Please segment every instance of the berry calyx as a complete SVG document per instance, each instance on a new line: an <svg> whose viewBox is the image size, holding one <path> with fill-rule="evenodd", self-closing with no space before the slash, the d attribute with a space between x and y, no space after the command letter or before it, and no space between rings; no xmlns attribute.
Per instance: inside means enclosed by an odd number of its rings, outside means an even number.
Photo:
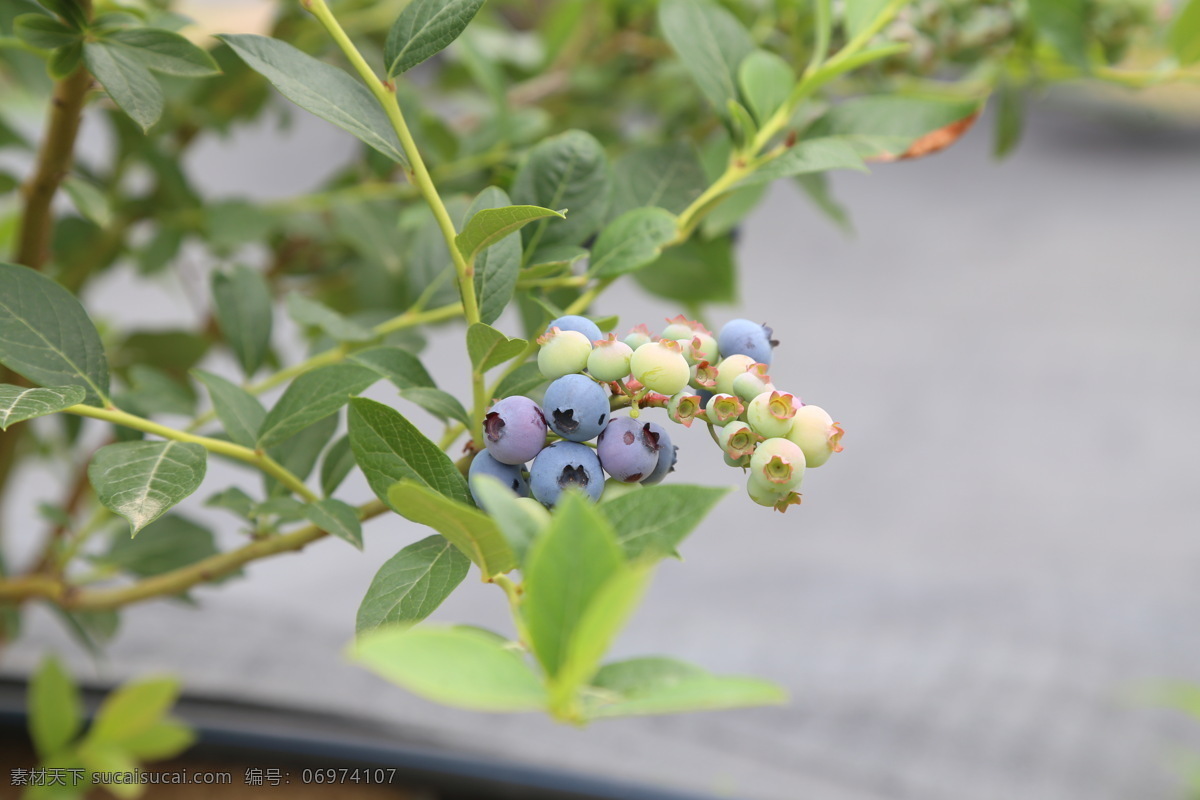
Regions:
<svg viewBox="0 0 1200 800"><path fill-rule="evenodd" d="M735 460L753 454L762 437L753 431L747 423L736 421L728 424L722 428L718 434L718 442L728 457Z"/></svg>
<svg viewBox="0 0 1200 800"><path fill-rule="evenodd" d="M667 409L670 419L685 426L690 427L696 416L702 410L701 402L698 395L688 393L684 391L672 396L668 402Z"/></svg>
<svg viewBox="0 0 1200 800"><path fill-rule="evenodd" d="M776 391L765 391L754 397L746 407L747 421L755 431L766 438L787 437L793 426L793 420L801 406L798 400L792 394Z"/></svg>
<svg viewBox="0 0 1200 800"><path fill-rule="evenodd" d="M732 394L717 394L710 398L706 406L706 417L708 422L716 426L721 427L739 418L745 409L740 399Z"/></svg>

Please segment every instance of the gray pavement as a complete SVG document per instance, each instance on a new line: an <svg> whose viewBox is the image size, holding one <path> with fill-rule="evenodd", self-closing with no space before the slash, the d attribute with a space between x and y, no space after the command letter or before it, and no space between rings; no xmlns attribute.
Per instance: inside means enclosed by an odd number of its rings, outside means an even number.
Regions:
<svg viewBox="0 0 1200 800"><path fill-rule="evenodd" d="M48 645L62 648L82 674L113 680L151 670L181 673L191 693L346 713L409 737L528 762L751 798L994 800L1170 798L1180 796L1179 758L1200 751L1200 725L1150 702L1148 692L1165 680L1200 680L1200 514L1200 419L1200 263L1195 242L1200 193L1200 138L1043 111L1032 118L1028 139L1010 163L993 164L982 128L937 158L834 177L860 233L849 240L822 219L790 185L779 185L743 230L741 305L712 312L714 325L741 314L770 321L782 342L772 377L844 422L846 451L806 477L804 505L780 516L732 495L682 549L686 562L664 564L643 608L617 646L617 655L665 652L722 671L762 675L789 687L787 707L608 722L577 732L531 716L486 716L434 707L341 662L359 600L378 564L423 533L400 519L372 522L363 555L334 540L248 569L249 579L198 592L199 612L162 602L129 611L121 636L98 668L68 643L45 611L32 614L30 634L7 654L0 673L25 674ZM246 135L197 155L214 192L292 193L309 147L345 149L344 136L307 122L262 159L263 135ZM132 291L118 280L101 288L94 300L111 313L167 321L191 308L178 285ZM503 599L494 588L468 583L435 617L509 629ZM682 435L680 481L739 484L698 429ZM678 311L625 285L604 298L600 313L619 313L625 326ZM458 390L457 334L432 342L441 383ZM51 496L51 476L29 472L17 495ZM245 473L224 467L205 486L215 491Z"/></svg>

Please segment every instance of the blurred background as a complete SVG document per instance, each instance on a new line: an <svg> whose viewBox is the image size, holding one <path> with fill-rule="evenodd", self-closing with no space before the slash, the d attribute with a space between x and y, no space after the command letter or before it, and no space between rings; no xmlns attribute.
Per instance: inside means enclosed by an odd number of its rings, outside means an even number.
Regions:
<svg viewBox="0 0 1200 800"><path fill-rule="evenodd" d="M748 798L977 800L1182 797L1190 759L1200 753L1200 724L1163 705L1160 690L1175 681L1200 682L1200 644L1191 631L1200 609L1200 468L1200 266L1195 231L1200 203L1200 122L1185 109L1164 113L1157 99L1063 87L1031 107L1022 144L1004 164L994 161L985 119L952 148L931 158L832 175L832 187L853 218L852 236L833 226L791 183L779 183L739 230L740 298L707 311L710 329L740 315L767 322L780 340L772 376L843 423L845 451L805 478L803 506L777 515L732 494L658 573L646 602L617 644L617 656L665 651L716 671L767 676L791 692L786 707L604 722L576 731L535 716L473 714L433 706L342 662L362 593L383 561L424 533L395 516L369 523L364 552L323 540L302 553L249 565L245 579L194 591L197 608L161 601L129 609L114 642L96 659L71 641L48 610L33 608L23 637L5 651L0 676L27 676L48 647L58 651L84 681L107 684L158 670L180 674L190 696L332 716L352 739L417 743L524 764L627 778L665 788ZM309 191L359 152L350 136L298 112L286 128L269 118L191 147L183 166L207 199L283 200ZM212 264L184 252L181 271L148 282L111 270L86 290L92 314L146 327L201 323L208 311L200 297ZM467 581L432 618L510 630L495 588ZM609 291L594 310L653 327L683 310L624 281ZM738 484L698 427L680 434L679 482ZM458 327L432 335L424 357L444 389L465 396ZM3 525L14 564L33 557L42 524L24 501L7 505ZM53 500L63 475L30 467L9 487L14 497ZM203 506L203 491L180 507L186 515L213 523L222 545L241 540L228 514ZM106 129L87 118L80 143L81 160L104 157ZM305 343L284 323L273 340L286 360L302 357ZM241 480L246 473L213 460L208 477L214 487ZM232 376L233 360L214 352L206 365ZM353 503L371 497L362 480L343 493Z"/></svg>

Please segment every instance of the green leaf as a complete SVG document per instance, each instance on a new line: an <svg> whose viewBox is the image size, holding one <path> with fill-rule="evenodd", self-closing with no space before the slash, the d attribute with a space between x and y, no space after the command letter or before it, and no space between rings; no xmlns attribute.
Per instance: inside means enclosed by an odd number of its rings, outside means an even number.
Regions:
<svg viewBox="0 0 1200 800"><path fill-rule="evenodd" d="M615 533L596 507L574 491L568 491L556 507L548 531L534 544L524 575L525 596L521 608L528 630L533 650L549 676L555 676L566 658L571 638L585 611L604 584L622 567L623 559Z"/></svg>
<svg viewBox="0 0 1200 800"><path fill-rule="evenodd" d="M338 428L338 414L333 414L322 419L282 442L268 449L268 453L285 468L302 480L306 479L314 467L321 453ZM268 492L279 490L279 485L271 478L266 478Z"/></svg>
<svg viewBox="0 0 1200 800"><path fill-rule="evenodd" d="M589 268L592 275L598 278L611 278L639 270L653 263L661 254L664 246L675 238L677 233L676 216L658 206L631 209L615 219L598 236L592 254Z"/></svg>
<svg viewBox="0 0 1200 800"><path fill-rule="evenodd" d="M93 405L103 405L108 403L109 374L100 337L77 298L54 281L29 268L0 262L0 362L33 382L47 386L83 386L86 392L86 402Z"/></svg>
<svg viewBox="0 0 1200 800"><path fill-rule="evenodd" d="M143 364L135 364L129 368L127 377L132 388L122 396L122 402L129 404L144 416L159 413L191 417L195 415L196 396L190 385L175 379L161 369Z"/></svg>
<svg viewBox="0 0 1200 800"><path fill-rule="evenodd" d="M706 97L720 115L726 114L728 101L737 99L737 73L739 65L755 48L754 42L742 24L729 12L710 0L664 0L659 7L659 20L664 36Z"/></svg>
<svg viewBox="0 0 1200 800"><path fill-rule="evenodd" d="M304 506L306 517L312 523L328 533L349 543L361 551L363 546L362 529L359 513L354 507L335 499L324 499L315 503L311 503Z"/></svg>
<svg viewBox="0 0 1200 800"><path fill-rule="evenodd" d="M453 419L469 427L471 423L469 414L461 402L453 395L440 389L425 387L416 387L400 390L399 396L414 403L442 420Z"/></svg>
<svg viewBox="0 0 1200 800"><path fill-rule="evenodd" d="M481 252L510 234L537 220L552 217L564 219L566 215L562 212L530 205L512 205L500 208L481 209L472 216L462 232L456 236L456 246L469 263Z"/></svg>
<svg viewBox="0 0 1200 800"><path fill-rule="evenodd" d="M836 105L809 129L807 141L819 141L821 137L839 137L848 139L862 157L882 156L889 157L902 155L919 137L966 118L979 111L980 102L976 100L951 99L940 97L877 95L857 98Z"/></svg>
<svg viewBox="0 0 1200 800"><path fill-rule="evenodd" d="M1030 20L1040 36L1050 42L1065 60L1086 70L1088 66L1087 48L1088 14L1086 0L1029 0L1029 12Z"/></svg>
<svg viewBox="0 0 1200 800"><path fill-rule="evenodd" d="M1019 142L1024 124L1024 100L1021 90L1015 83L1006 80L1000 82L995 90L996 100L995 135L993 154L995 158L1002 159L1011 153Z"/></svg>
<svg viewBox="0 0 1200 800"><path fill-rule="evenodd" d="M471 562L459 549L443 536L433 535L406 547L382 565L372 581L357 612L356 632L361 633L386 625L397 624L412 625L428 617L462 581L468 573Z"/></svg>
<svg viewBox="0 0 1200 800"><path fill-rule="evenodd" d="M524 229L526 249L531 252L539 245L554 243L579 244L598 231L607 215L612 185L611 169L603 146L590 134L577 130L570 130L557 136L548 138L533 147L514 179L513 198L516 202L550 208L567 208L570 215L562 221L542 220Z"/></svg>
<svg viewBox="0 0 1200 800"><path fill-rule="evenodd" d="M845 7L845 23L848 35L852 38L868 28L884 10L888 6L889 0L846 0Z"/></svg>
<svg viewBox="0 0 1200 800"><path fill-rule="evenodd" d="M363 398L351 399L348 418L350 439L355 458L376 495L388 503L389 489L404 478L417 481L447 497L465 503L470 502L465 480L448 456L397 411L380 403Z"/></svg>
<svg viewBox="0 0 1200 800"><path fill-rule="evenodd" d="M258 433L257 443L260 448L281 442L312 424L335 413L354 397L380 379L376 371L357 364L336 364L315 369L301 375L290 384L273 408L268 412Z"/></svg>
<svg viewBox="0 0 1200 800"><path fill-rule="evenodd" d="M649 291L662 297L684 303L697 304L705 302L732 302L735 298L735 271L731 242L728 236L710 240L692 238L677 246L665 250L656 262L654 268L635 272L636 281Z"/></svg>
<svg viewBox="0 0 1200 800"><path fill-rule="evenodd" d="M332 495L348 475L355 465L354 456L348 436L343 436L331 445L322 462L320 473L321 490L326 495Z"/></svg>
<svg viewBox="0 0 1200 800"><path fill-rule="evenodd" d="M545 708L547 701L545 689L537 676L515 647L493 635L469 627L438 628L422 626L411 628L385 628L361 636L349 654L351 660L415 694L438 703L480 711L507 712L539 710Z"/></svg>
<svg viewBox="0 0 1200 800"><path fill-rule="evenodd" d="M518 278L522 259L521 238L515 235L509 235L501 238L491 246L475 255L475 272L474 283L479 304L481 322L492 324L501 314L512 298ZM511 206L511 201L505 191L493 186L485 189L476 197L467 212L467 219L472 219L483 210L496 209Z"/></svg>
<svg viewBox="0 0 1200 800"><path fill-rule="evenodd" d="M599 690L588 713L588 718L605 718L635 715L661 714L779 704L786 702L786 693L776 685L759 679L729 676L716 676L696 666L661 657L645 657L607 664L596 674L593 684Z"/></svg>
<svg viewBox="0 0 1200 800"><path fill-rule="evenodd" d="M484 0L413 0L404 10L390 29L385 45L385 61L387 65L387 77L393 78L428 59L446 47L462 33L483 4Z"/></svg>
<svg viewBox="0 0 1200 800"><path fill-rule="evenodd" d="M176 33L161 29L141 27L119 30L102 36L103 42L128 48L129 55L153 71L171 75L187 77L204 77L220 74L220 69L208 52Z"/></svg>
<svg viewBox="0 0 1200 800"><path fill-rule="evenodd" d="M87 395L81 386L69 386L50 388L26 388L4 384L0 384L0 431L6 430L9 426L22 421L58 412L70 406L82 403Z"/></svg>
<svg viewBox="0 0 1200 800"><path fill-rule="evenodd" d="M614 189L612 209L623 212L628 209L643 206L656 206L676 214L680 213L702 194L709 183L693 145L685 142L674 142L669 144L634 149L618 159L614 166Z"/></svg>
<svg viewBox="0 0 1200 800"><path fill-rule="evenodd" d="M532 544L549 524L551 516L540 504L522 503L509 486L493 476L477 473L469 482L474 495L479 498L479 504L489 515L513 552L518 568L524 565L529 550Z"/></svg>
<svg viewBox="0 0 1200 800"><path fill-rule="evenodd" d="M741 95L759 123L765 123L787 100L796 82L795 74L791 66L779 56L771 52L763 50L756 50L744 59L739 66L738 78Z"/></svg>
<svg viewBox="0 0 1200 800"><path fill-rule="evenodd" d="M164 105L162 90L146 66L128 48L102 41L88 41L83 44L83 59L89 71L103 87L112 100L145 131L155 124L161 116Z"/></svg>
<svg viewBox="0 0 1200 800"><path fill-rule="evenodd" d="M184 567L214 555L218 552L212 531L185 517L175 514L169 514L146 526L141 536L134 538L119 535L114 538L111 546L102 560L126 572L142 577L148 577Z"/></svg>
<svg viewBox="0 0 1200 800"><path fill-rule="evenodd" d="M172 678L145 679L124 685L108 695L100 707L86 737L88 744L124 744L131 740L137 740L162 721L179 696L180 690L179 682Z"/></svg>
<svg viewBox="0 0 1200 800"><path fill-rule="evenodd" d="M832 221L847 234L853 234L854 230L849 214L843 205L834 198L829 190L828 179L824 173L810 173L794 176L795 182L808 196L811 201ZM762 184L759 188L765 188L766 184Z"/></svg>
<svg viewBox="0 0 1200 800"><path fill-rule="evenodd" d="M512 571L517 565L515 556L505 537L501 534L492 519L472 506L453 500L411 480L402 480L388 490L388 503L398 513L410 520L431 527L439 532L480 568L486 578Z"/></svg>
<svg viewBox="0 0 1200 800"><path fill-rule="evenodd" d="M29 729L36 750L41 759L45 760L62 751L77 737L83 726L83 705L77 685L54 656L46 656L30 680L28 696Z"/></svg>
<svg viewBox="0 0 1200 800"><path fill-rule="evenodd" d="M12 30L16 37L32 47L47 50L52 50L69 45L80 40L81 36L80 32L55 19L39 13L20 15L13 20Z"/></svg>
<svg viewBox="0 0 1200 800"><path fill-rule="evenodd" d="M484 372L511 360L524 352L528 344L525 340L507 337L502 333L486 324L474 323L467 331L467 347L472 366L478 370Z"/></svg>
<svg viewBox="0 0 1200 800"><path fill-rule="evenodd" d="M122 747L132 758L142 761L157 761L173 758L183 753L195 743L197 736L188 725L169 717L150 726L140 733L127 737L122 743Z"/></svg>
<svg viewBox="0 0 1200 800"><path fill-rule="evenodd" d="M1200 61L1200 0L1189 0L1178 12L1168 32L1167 40L1170 48L1182 66L1187 66Z"/></svg>
<svg viewBox="0 0 1200 800"><path fill-rule="evenodd" d="M238 487L230 487L207 498L204 503L205 507L221 508L229 511L244 519L248 519L252 516L256 503L248 494Z"/></svg>
<svg viewBox="0 0 1200 800"><path fill-rule="evenodd" d="M617 533L617 538L628 559L659 558L674 554L679 544L708 514L729 491L725 489L679 484L660 484L643 487L638 491L628 493L601 504L599 508Z"/></svg>
<svg viewBox="0 0 1200 800"><path fill-rule="evenodd" d="M376 334L370 329L352 321L321 303L298 293L288 293L285 303L288 315L298 324L317 328L334 340L340 342L364 342L376 338Z"/></svg>
<svg viewBox="0 0 1200 800"><path fill-rule="evenodd" d="M546 379L535 362L528 362L520 366L501 380L495 392L497 399L515 395L527 395L547 383Z"/></svg>
<svg viewBox="0 0 1200 800"><path fill-rule="evenodd" d="M53 51L47 65L47 69L52 79L61 80L78 70L83 62L83 42L79 41Z"/></svg>
<svg viewBox="0 0 1200 800"><path fill-rule="evenodd" d="M217 37L228 44L250 67L268 79L282 95L302 108L344 129L384 155L404 165L408 163L395 133L382 108L367 88L340 69L324 63L279 40L250 34L225 34Z"/></svg>
<svg viewBox="0 0 1200 800"><path fill-rule="evenodd" d="M418 387L435 388L434 381L417 357L409 351L399 347L384 346L360 351L350 355L349 360L372 369L402 390Z"/></svg>
<svg viewBox="0 0 1200 800"><path fill-rule="evenodd" d="M207 387L213 402L214 411L229 437L234 443L250 448L254 448L267 413L259 400L244 389L217 375L201 370L193 370L192 374Z"/></svg>
<svg viewBox="0 0 1200 800"><path fill-rule="evenodd" d="M837 169L848 169L866 172L866 167L861 157L849 140L837 136L802 140L797 143L786 152L755 171L739 182L738 186L744 186L770 182L776 179Z"/></svg>
<svg viewBox="0 0 1200 800"><path fill-rule="evenodd" d="M270 291L262 275L249 267L239 265L227 272L215 272L212 277L212 289L215 317L225 337L247 375L252 375L262 364L269 350L272 325L272 303Z"/></svg>
<svg viewBox="0 0 1200 800"><path fill-rule="evenodd" d="M74 29L81 30L87 27L88 21L83 8L76 0L38 0L38 4L65 20Z"/></svg>
<svg viewBox="0 0 1200 800"><path fill-rule="evenodd" d="M103 447L96 452L88 469L88 476L102 504L130 522L134 535L192 493L200 486L206 471L206 450L198 444L169 441L121 442Z"/></svg>

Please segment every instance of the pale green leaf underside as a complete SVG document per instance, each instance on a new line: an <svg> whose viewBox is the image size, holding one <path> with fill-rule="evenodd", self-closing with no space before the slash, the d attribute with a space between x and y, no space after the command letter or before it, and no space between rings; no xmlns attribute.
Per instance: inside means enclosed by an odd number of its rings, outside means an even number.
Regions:
<svg viewBox="0 0 1200 800"><path fill-rule="evenodd" d="M27 388L8 385L0 385L0 431L6 430L9 426L22 421L58 412L70 406L82 403L87 395L81 386L68 386L48 388Z"/></svg>
<svg viewBox="0 0 1200 800"><path fill-rule="evenodd" d="M135 534L192 493L200 486L206 471L206 450L198 444L172 441L121 442L101 448L94 456L87 473L101 503L129 521Z"/></svg>

